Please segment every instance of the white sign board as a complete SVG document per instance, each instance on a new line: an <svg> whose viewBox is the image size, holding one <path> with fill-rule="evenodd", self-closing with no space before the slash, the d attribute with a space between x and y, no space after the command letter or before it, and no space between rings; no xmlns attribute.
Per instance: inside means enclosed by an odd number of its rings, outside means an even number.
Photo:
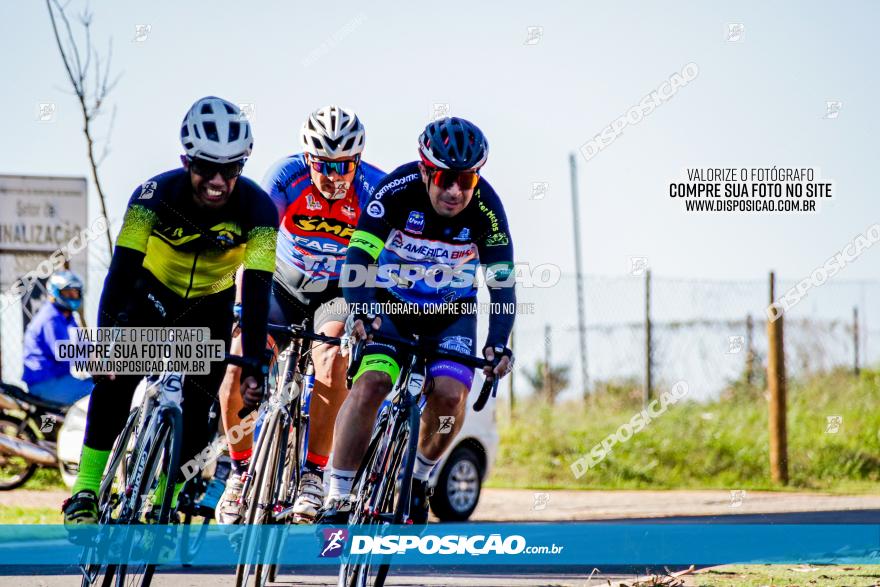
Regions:
<svg viewBox="0 0 880 587"><path fill-rule="evenodd" d="M40 263L50 258L58 250L69 254L71 268L86 280L87 260L87 249L83 246L70 246L71 241L87 229L87 182L85 178L0 175L0 289L5 290L25 275L37 269Z"/></svg>

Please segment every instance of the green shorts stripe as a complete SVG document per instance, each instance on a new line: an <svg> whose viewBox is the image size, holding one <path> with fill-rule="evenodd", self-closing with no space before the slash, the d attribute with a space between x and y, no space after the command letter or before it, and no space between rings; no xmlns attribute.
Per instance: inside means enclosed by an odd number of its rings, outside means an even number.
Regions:
<svg viewBox="0 0 880 587"><path fill-rule="evenodd" d="M400 372L400 368L396 361L390 356L382 354L370 354L363 357L359 368L353 379L354 383L364 372L372 371L385 373L389 375L391 379L391 384L395 383Z"/></svg>

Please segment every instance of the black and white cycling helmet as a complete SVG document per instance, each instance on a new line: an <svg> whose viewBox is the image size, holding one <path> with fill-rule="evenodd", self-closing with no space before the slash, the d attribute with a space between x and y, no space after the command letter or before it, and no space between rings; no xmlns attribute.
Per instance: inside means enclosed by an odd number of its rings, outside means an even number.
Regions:
<svg viewBox="0 0 880 587"><path fill-rule="evenodd" d="M187 113L181 126L181 142L188 157L219 163L226 163L244 160L250 155L253 147L253 137L249 122L236 105L217 97L209 96L196 101Z"/></svg>
<svg viewBox="0 0 880 587"><path fill-rule="evenodd" d="M353 110L331 105L319 109L311 113L302 128L301 141L303 150L313 156L329 158L356 157L362 153L365 143L365 132L364 127Z"/></svg>
<svg viewBox="0 0 880 587"><path fill-rule="evenodd" d="M435 168L455 170L466 170L477 169L483 166L488 156L488 142L480 129L472 123L464 119L455 117L447 117L429 123L419 138L419 149L422 160L425 164Z"/></svg>

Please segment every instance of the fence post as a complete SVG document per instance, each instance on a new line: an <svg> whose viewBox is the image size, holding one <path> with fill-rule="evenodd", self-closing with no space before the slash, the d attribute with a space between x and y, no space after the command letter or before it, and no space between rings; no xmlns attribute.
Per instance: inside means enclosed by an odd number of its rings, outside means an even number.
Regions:
<svg viewBox="0 0 880 587"><path fill-rule="evenodd" d="M775 321L768 316L767 328L768 336L768 356L767 377L770 397L769 410L769 440L771 477L774 482L784 485L788 483L787 437L786 428L786 381L784 359L783 316L780 312ZM769 280L770 290L770 303L775 302L775 274L771 271Z"/></svg>
<svg viewBox="0 0 880 587"><path fill-rule="evenodd" d="M542 381L542 390L545 397L548 400L551 396L550 378L551 358L551 328L550 324L545 324L544 333L544 363Z"/></svg>
<svg viewBox="0 0 880 587"><path fill-rule="evenodd" d="M752 386L754 383L754 365L755 361L754 342L754 326L752 317L749 313L746 318L746 374L745 372L747 386Z"/></svg>
<svg viewBox="0 0 880 587"><path fill-rule="evenodd" d="M646 405L651 401L653 393L652 370L652 327L650 314L651 302L651 273L649 268L645 275L645 375L643 395L643 404Z"/></svg>
<svg viewBox="0 0 880 587"><path fill-rule="evenodd" d="M510 419L513 420L515 406L514 385L514 373L512 370L508 375L509 408L510 410ZM511 331L510 340L510 349L515 358L515 328Z"/></svg>
<svg viewBox="0 0 880 587"><path fill-rule="evenodd" d="M853 306L853 337L854 359L854 373L857 377L860 373L859 350L859 331L858 306Z"/></svg>

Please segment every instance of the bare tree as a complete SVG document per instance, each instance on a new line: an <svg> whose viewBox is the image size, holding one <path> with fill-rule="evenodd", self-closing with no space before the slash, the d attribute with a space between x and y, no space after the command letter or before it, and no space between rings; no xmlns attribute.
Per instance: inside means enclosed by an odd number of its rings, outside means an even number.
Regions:
<svg viewBox="0 0 880 587"><path fill-rule="evenodd" d="M107 135L100 156L96 155L96 143L93 131L94 120L101 114L106 98L119 80L119 75L110 80L110 66L112 55L112 37L109 41L106 59L102 62L102 56L92 44L91 29L93 14L87 7L78 17L84 31L85 44L82 51L74 36L69 20L65 11L66 7L61 5L58 0L46 0L55 39L70 82L79 102L83 118L83 131L86 138L88 155L93 179L99 198L102 214L107 218L106 198L98 174L98 168L109 153L109 136L112 131L116 110L114 105ZM113 251L113 240L108 218L107 243L110 257ZM59 30L59 21L63 28L65 42Z"/></svg>

